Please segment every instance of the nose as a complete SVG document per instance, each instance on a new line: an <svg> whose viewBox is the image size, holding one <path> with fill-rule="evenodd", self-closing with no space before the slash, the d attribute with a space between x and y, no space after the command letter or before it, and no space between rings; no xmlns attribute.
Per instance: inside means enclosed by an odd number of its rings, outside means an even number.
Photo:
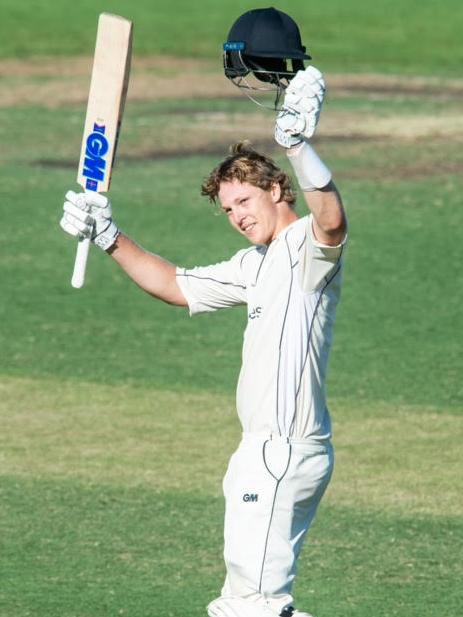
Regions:
<svg viewBox="0 0 463 617"><path fill-rule="evenodd" d="M239 225L244 219L246 215L244 208L240 205L236 205L233 209L233 218L235 222Z"/></svg>

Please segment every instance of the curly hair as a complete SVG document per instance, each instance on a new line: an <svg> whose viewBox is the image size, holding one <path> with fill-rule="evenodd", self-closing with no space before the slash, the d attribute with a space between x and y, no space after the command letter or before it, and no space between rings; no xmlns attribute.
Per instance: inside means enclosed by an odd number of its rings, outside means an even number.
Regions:
<svg viewBox="0 0 463 617"><path fill-rule="evenodd" d="M230 146L230 154L216 167L212 171L202 184L201 189L201 195L209 197L211 202L216 202L220 188L221 182L230 182L236 179L242 183L246 182L268 192L274 184L279 184L281 192L280 201L287 202L291 208L295 208L296 193L291 183L290 177L276 165L272 159L259 153L254 149L249 141L243 141Z"/></svg>

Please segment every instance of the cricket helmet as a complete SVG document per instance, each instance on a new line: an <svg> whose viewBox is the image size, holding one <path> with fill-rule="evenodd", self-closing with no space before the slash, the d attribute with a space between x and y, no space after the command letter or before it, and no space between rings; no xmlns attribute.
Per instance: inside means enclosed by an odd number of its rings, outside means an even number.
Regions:
<svg viewBox="0 0 463 617"><path fill-rule="evenodd" d="M226 41L223 46L223 55L225 76L237 86L245 90L276 91L275 109L282 92L296 72L304 69L304 60L312 59L302 44L300 32L296 23L289 15L272 7L261 9L253 9L243 14L235 21L230 30ZM252 76L258 81L254 86L247 78Z"/></svg>

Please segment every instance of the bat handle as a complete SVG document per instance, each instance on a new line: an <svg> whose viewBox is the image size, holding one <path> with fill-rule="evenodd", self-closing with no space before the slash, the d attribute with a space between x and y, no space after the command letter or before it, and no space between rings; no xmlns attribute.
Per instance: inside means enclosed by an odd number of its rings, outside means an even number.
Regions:
<svg viewBox="0 0 463 617"><path fill-rule="evenodd" d="M84 239L79 239L77 249L75 260L73 273L72 277L71 282L72 287L78 289L82 287L85 280L85 276L86 266L90 245L90 238L82 238Z"/></svg>

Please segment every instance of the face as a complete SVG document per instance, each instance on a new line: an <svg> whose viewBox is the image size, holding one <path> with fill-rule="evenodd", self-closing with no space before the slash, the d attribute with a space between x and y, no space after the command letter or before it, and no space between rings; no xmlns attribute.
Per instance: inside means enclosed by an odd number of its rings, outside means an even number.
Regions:
<svg viewBox="0 0 463 617"><path fill-rule="evenodd" d="M222 182L218 195L223 212L227 215L232 227L247 238L251 243L257 245L270 244L281 230L298 217L294 213L285 202L279 202L280 194L280 188L278 184L274 185L270 191L265 191L248 183L242 183L235 179L229 182Z"/></svg>

